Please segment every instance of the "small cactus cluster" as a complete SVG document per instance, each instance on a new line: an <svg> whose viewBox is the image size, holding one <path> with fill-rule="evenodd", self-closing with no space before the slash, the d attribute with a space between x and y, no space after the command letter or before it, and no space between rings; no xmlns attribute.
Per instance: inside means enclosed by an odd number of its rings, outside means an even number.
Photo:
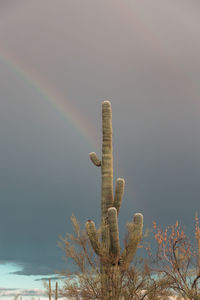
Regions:
<svg viewBox="0 0 200 300"><path fill-rule="evenodd" d="M113 193L113 165L112 142L112 116L111 103L105 100L102 104L102 160L100 160L95 152L90 152L90 158L94 165L101 168L101 177L102 181L101 188L101 224L100 228L101 236L101 241L99 241L99 236L95 224L91 219L86 222L86 230L91 244L96 254L99 256L101 264L101 276L102 298L104 300L116 300L120 298L120 272L128 268L136 252L139 243L142 237L143 221L143 215L139 213L135 214L132 222L127 224L128 230L128 240L124 250L120 253L120 245L118 225L118 217L124 192L125 182L123 178L118 178L116 181L115 193Z"/></svg>
<svg viewBox="0 0 200 300"><path fill-rule="evenodd" d="M48 292L48 294L49 300L52 300L52 294L51 283L51 279L49 279ZM59 299L58 298L58 282L56 282L55 295L55 300Z"/></svg>

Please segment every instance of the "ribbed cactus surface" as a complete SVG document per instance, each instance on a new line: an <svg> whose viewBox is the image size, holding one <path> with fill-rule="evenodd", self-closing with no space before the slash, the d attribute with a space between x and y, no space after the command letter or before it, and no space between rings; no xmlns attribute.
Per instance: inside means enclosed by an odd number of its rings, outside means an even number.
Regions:
<svg viewBox="0 0 200 300"><path fill-rule="evenodd" d="M121 286L120 275L122 271L128 268L136 252L137 248L142 236L143 220L143 215L139 213L135 214L132 222L127 224L128 228L128 239L127 244L124 250L120 252L120 245L118 225L118 217L124 191L125 182L123 178L119 178L116 180L115 193L113 191L113 161L112 138L112 116L111 103L105 100L102 104L102 159L100 160L95 152L90 152L90 158L95 166L101 167L101 241L99 238L96 227L94 222L89 219L86 223L86 230L95 253L100 257L101 265L101 271L102 299L105 300L118 300L120 297Z"/></svg>

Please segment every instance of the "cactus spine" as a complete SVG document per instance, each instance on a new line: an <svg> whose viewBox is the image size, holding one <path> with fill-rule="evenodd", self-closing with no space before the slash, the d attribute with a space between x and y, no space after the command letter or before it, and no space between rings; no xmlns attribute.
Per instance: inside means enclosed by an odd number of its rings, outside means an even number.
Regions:
<svg viewBox="0 0 200 300"><path fill-rule="evenodd" d="M142 236L143 220L143 215L138 213L134 215L133 222L127 224L128 232L128 240L125 248L121 254L120 251L120 246L118 226L118 216L124 191L125 182L123 178L118 178L116 182L115 193L113 197L113 171L112 136L112 116L111 103L105 100L102 104L102 160L99 159L96 153L92 152L90 154L90 158L95 166L101 167L101 177L102 181L101 188L101 240L99 242L97 230L93 221L89 220L86 223L86 230L92 246L96 254L100 257L101 267L101 277L102 299L105 300L117 300L120 298L121 286L121 282L120 277L121 271L127 269L133 258L136 252L137 248Z"/></svg>

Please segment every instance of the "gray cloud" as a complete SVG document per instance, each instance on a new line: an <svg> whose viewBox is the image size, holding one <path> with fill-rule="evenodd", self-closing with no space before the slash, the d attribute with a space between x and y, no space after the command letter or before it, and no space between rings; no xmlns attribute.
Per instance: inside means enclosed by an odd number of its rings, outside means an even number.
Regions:
<svg viewBox="0 0 200 300"><path fill-rule="evenodd" d="M10 272L10 274L21 275L28 275L26 276L32 275L36 275L40 274L43 275L47 275L51 273L52 272L53 274L55 270L53 270L49 267L45 266L43 266L36 264L24 263L24 262L22 263L18 263L19 266L22 267L22 270L17 271L13 272Z"/></svg>
<svg viewBox="0 0 200 300"><path fill-rule="evenodd" d="M111 98L113 110L113 122L115 177L124 177L126 181L126 189L120 216L120 232L124 232L126 222L132 218L132 214L139 211L144 214L145 226L150 226L153 219L163 225L173 223L179 219L191 236L195 211L199 211L200 146L199 121L199 77L200 73L199 56L200 51L199 32L200 28L199 13L199 4L195 1L133 1L82 1L37 1L27 1L13 9L7 9L0 21L0 54L4 57L0 62L0 135L1 143L0 158L1 168L0 179L1 200L0 223L1 232L0 237L2 258L24 263L23 270L16 274L34 274L49 275L54 269L63 268L62 253L55 245L59 235L71 231L70 216L74 213L83 225L86 220L91 217L98 223L100 219L100 173L89 163L88 152L95 151L100 153L101 123L101 103L106 97ZM51 105L31 81L35 80L58 101L64 101L71 112L75 109L74 120L78 111L83 117L78 128L84 125L89 134L93 132L90 143L81 131ZM25 79L20 72L20 68L27 74Z"/></svg>
<svg viewBox="0 0 200 300"><path fill-rule="evenodd" d="M52 277L44 277L37 279L34 280L37 281L49 281L47 280L51 279L51 281L56 281L61 279L65 279L67 277L62 276L58 277L59 276L56 276Z"/></svg>

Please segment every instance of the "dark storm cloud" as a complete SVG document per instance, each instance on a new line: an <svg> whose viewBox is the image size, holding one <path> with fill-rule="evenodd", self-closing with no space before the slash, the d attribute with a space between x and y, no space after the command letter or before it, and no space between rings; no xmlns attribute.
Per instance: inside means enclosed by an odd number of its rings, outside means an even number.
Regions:
<svg viewBox="0 0 200 300"><path fill-rule="evenodd" d="M37 281L46 281L50 279L50 280L54 281L66 278L66 277L61 276L63 277L57 277L59 276L55 277L57 276L53 277L44 277L37 279L34 280Z"/></svg>
<svg viewBox="0 0 200 300"><path fill-rule="evenodd" d="M48 266L43 266L38 264L22 263L18 263L18 267L19 265L22 269L23 270L12 272L10 272L10 274L21 275L28 275L26 276L33 275L39 275L37 274L43 275L47 275L55 272L56 271L52 269Z"/></svg>
<svg viewBox="0 0 200 300"><path fill-rule="evenodd" d="M1 173L1 209L0 213L1 231L0 240L2 257L6 260L13 260L26 263L18 274L35 274L48 275L54 270L63 268L62 253L55 245L59 235L71 230L70 217L73 213L80 219L82 227L87 219L92 217L98 223L100 219L100 172L89 163L88 153L92 151L100 153L101 119L101 103L106 97L111 98L113 113L113 122L115 177L124 177L126 181L126 188L120 215L120 230L124 231L126 221L131 220L133 213L139 211L144 214L145 226L149 226L154 219L161 224L174 223L177 218L192 232L194 212L199 211L200 145L199 117L200 109L199 99L200 91L199 86L200 68L199 59L200 47L199 36L200 32L199 5L196 1L115 1L66 1L26 1L1 20L0 33L0 54L5 54L25 69L29 75L38 79L42 86L44 82L57 94L62 95L66 101L75 105L96 131L96 150L71 123L60 116L27 81L3 61L0 70L0 107L1 149L0 153Z"/></svg>

